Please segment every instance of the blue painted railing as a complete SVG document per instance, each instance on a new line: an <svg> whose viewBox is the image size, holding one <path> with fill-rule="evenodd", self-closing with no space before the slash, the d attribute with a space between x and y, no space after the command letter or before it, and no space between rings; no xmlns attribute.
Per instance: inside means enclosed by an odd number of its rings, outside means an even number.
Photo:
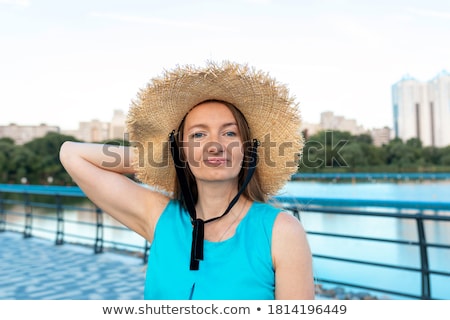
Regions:
<svg viewBox="0 0 450 320"><path fill-rule="evenodd" d="M345 173L297 173L292 176L292 180L330 180L334 181L339 180L450 180L450 173L385 173L381 172L379 173L353 173L347 172Z"/></svg>
<svg viewBox="0 0 450 320"><path fill-rule="evenodd" d="M421 292L417 294L410 294L379 288L370 287L362 283L348 283L335 279L315 279L320 283L332 284L417 299L433 299L430 275L436 275L450 277L450 272L431 270L428 259L428 248L436 248L450 250L450 245L431 243L427 241L424 225L424 221L450 222L450 202L374 200L351 199L311 198L278 196L274 200L282 204L296 216L300 219L300 213L323 213L337 215L352 215L382 217L387 217L395 219L407 219L415 221L417 228L417 241L405 240L394 240L341 234L313 232L309 231L308 234L326 237L337 237L358 240L367 240L414 246L419 249L421 267L417 268L352 259L346 259L341 257L320 255L314 253L312 257L392 269L419 273L421 278ZM129 230L123 227L111 226L103 223L103 211L94 205L89 207L70 204L65 203L64 198L79 198L87 201L83 192L77 187L48 186L32 185L0 185L0 231L11 230L18 230L23 232L24 237L31 237L38 227L33 221L37 219L56 219L56 228L44 231L55 234L55 244L62 245L68 236L90 241L96 254L103 252L105 245L115 247L115 246L126 247L135 252L142 252L144 263L147 261L149 245L146 241L142 247L131 244L105 241L103 234L104 228L119 228L123 230ZM95 237L84 237L80 235L69 235L63 230L66 223L82 223L68 220L64 214L64 210L82 210L90 212L95 215ZM8 221L7 215L19 215L23 217L23 226L12 225ZM33 208L42 208L46 210L55 212L57 216L40 215L34 212ZM47 201L38 201L32 198L38 196L47 196ZM381 211L374 208L394 208L394 211ZM423 212L430 211L447 213L430 215ZM408 213L401 212L408 209Z"/></svg>

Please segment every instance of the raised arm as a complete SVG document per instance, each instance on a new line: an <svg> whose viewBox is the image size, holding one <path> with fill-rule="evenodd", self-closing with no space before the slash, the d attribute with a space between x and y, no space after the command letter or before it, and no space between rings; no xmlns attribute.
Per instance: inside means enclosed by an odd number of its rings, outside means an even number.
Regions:
<svg viewBox="0 0 450 320"><path fill-rule="evenodd" d="M313 272L312 267L312 258L311 253L304 229L299 221L291 215L286 213L280 213L275 222L272 241L272 252L275 270L275 295L276 299L285 300L311 300L315 299Z"/></svg>
<svg viewBox="0 0 450 320"><path fill-rule="evenodd" d="M128 178L125 174L130 174L134 172L131 165L133 154L131 147L116 146L91 143L79 143L66 141L60 148L60 159L63 165L72 178L88 197L92 201L104 211L129 228L133 230L148 240L152 242L155 224L169 200L165 195L152 191L148 188L139 184Z"/></svg>

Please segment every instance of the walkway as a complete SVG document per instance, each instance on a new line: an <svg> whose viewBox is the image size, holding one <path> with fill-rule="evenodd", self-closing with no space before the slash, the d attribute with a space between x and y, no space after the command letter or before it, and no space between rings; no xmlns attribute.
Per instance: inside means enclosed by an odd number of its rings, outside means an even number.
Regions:
<svg viewBox="0 0 450 320"><path fill-rule="evenodd" d="M24 239L22 233L8 231L0 233L0 300L142 300L145 277L145 266L142 259L126 254L107 252L95 254L93 248L70 244L56 245L50 240L33 237ZM330 293L324 291L315 296L317 300L330 300Z"/></svg>
<svg viewBox="0 0 450 320"><path fill-rule="evenodd" d="M137 300L143 298L143 289L145 277L145 268L142 259L127 255L107 252L99 254L94 254L93 249L77 245L66 244L59 246L54 245L52 241L36 238L23 238L22 233L6 232L0 232L0 300Z"/></svg>

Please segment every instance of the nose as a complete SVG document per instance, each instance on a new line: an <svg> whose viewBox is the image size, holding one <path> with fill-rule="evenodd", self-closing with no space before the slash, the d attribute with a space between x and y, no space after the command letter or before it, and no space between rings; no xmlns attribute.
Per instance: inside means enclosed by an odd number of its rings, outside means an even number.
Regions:
<svg viewBox="0 0 450 320"><path fill-rule="evenodd" d="M205 145L205 149L208 153L215 154L222 153L224 149L223 145L220 143L216 141L210 141Z"/></svg>

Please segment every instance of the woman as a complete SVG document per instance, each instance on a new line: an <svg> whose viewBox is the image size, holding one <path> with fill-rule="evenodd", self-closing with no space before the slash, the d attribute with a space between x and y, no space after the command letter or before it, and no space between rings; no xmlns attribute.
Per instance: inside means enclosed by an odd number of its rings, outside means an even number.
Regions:
<svg viewBox="0 0 450 320"><path fill-rule="evenodd" d="M132 148L68 142L63 144L60 154L61 160L67 171L89 198L106 212L151 243L144 295L146 299L314 299L314 290L311 255L305 233L299 221L290 214L267 203L297 169L302 143L298 111L286 88L265 74L241 65L226 62L221 65L210 63L205 68L180 67L152 80L131 105L127 122ZM134 173L143 184L133 182L124 175ZM129 166L129 154L133 157Z"/></svg>

